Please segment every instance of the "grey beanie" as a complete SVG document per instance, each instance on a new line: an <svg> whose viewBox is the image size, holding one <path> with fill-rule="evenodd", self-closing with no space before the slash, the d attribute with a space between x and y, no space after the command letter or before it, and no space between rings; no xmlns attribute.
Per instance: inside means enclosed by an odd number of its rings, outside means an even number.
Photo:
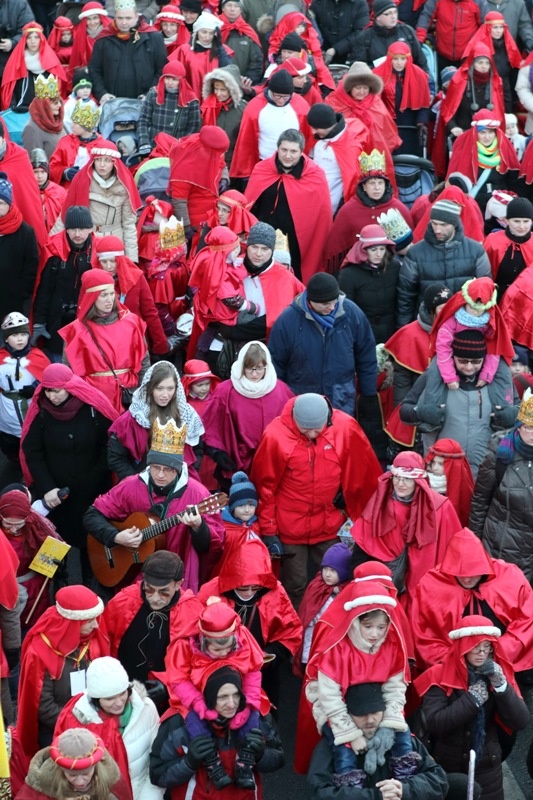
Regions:
<svg viewBox="0 0 533 800"><path fill-rule="evenodd" d="M267 223L259 222L251 227L247 240L247 245L260 244L264 245L273 251L276 243L276 233L274 228Z"/></svg>
<svg viewBox="0 0 533 800"><path fill-rule="evenodd" d="M92 229L93 223L90 212L88 207L79 205L69 207L66 213L64 223L65 229Z"/></svg>
<svg viewBox="0 0 533 800"><path fill-rule="evenodd" d="M296 423L302 428L311 430L321 428L327 423L329 412L329 407L325 398L321 395L314 393L307 393L298 396L294 402L293 411L293 417Z"/></svg>

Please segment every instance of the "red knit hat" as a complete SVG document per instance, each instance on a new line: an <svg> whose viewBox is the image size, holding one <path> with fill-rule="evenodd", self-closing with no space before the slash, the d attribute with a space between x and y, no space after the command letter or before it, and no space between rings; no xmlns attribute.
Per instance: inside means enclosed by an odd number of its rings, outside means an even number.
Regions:
<svg viewBox="0 0 533 800"><path fill-rule="evenodd" d="M179 13L179 8L175 5L169 4L162 7L160 11L155 18L161 22L176 22L183 21L184 17Z"/></svg>
<svg viewBox="0 0 533 800"><path fill-rule="evenodd" d="M100 761L105 753L105 746L103 740L86 728L72 728L65 731L55 738L50 749L50 756L57 765L65 769L82 771L90 768Z"/></svg>
<svg viewBox="0 0 533 800"><path fill-rule="evenodd" d="M303 76L311 72L312 69L310 64L297 57L292 57L283 62L283 69L287 71L291 77Z"/></svg>
<svg viewBox="0 0 533 800"><path fill-rule="evenodd" d="M175 60L169 62L165 64L162 70L162 76L169 76L181 79L186 76L186 71L184 65L179 61Z"/></svg>
<svg viewBox="0 0 533 800"><path fill-rule="evenodd" d="M66 619L70 620L83 621L94 619L102 614L104 607L102 600L90 589L82 585L73 585L61 588L56 595L56 609L59 614Z"/></svg>
<svg viewBox="0 0 533 800"><path fill-rule="evenodd" d="M238 614L218 597L210 597L207 601L207 607L202 613L199 619L198 626L201 633L209 638L224 638L234 634L236 629L239 618Z"/></svg>

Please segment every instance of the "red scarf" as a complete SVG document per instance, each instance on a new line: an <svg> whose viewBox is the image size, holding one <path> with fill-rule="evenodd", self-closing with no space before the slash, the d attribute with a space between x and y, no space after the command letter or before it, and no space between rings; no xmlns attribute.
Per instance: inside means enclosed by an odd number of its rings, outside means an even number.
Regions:
<svg viewBox="0 0 533 800"><path fill-rule="evenodd" d="M261 48L261 44L258 35L254 29L240 16L234 22L230 22L222 13L219 17L224 23L221 34L223 44L226 44L231 32L235 31L241 36L247 36L251 39Z"/></svg>
<svg viewBox="0 0 533 800"><path fill-rule="evenodd" d="M109 26L104 28L96 38L96 40L110 36L115 36L122 40L127 40L133 36L134 43L139 40L141 32L142 33L158 32L154 26L148 24L141 15L140 15L136 25L126 33L120 32L116 26L115 20L113 20Z"/></svg>
<svg viewBox="0 0 533 800"><path fill-rule="evenodd" d="M39 128L49 133L60 133L63 127L64 109L62 105L57 116L53 116L50 100L47 98L34 98L29 107L29 113L31 118Z"/></svg>
<svg viewBox="0 0 533 800"><path fill-rule="evenodd" d="M18 208L13 203L9 209L9 210L5 216L0 218L0 235L7 235L13 233L19 229L23 221L22 215Z"/></svg>
<svg viewBox="0 0 533 800"><path fill-rule="evenodd" d="M217 123L217 119L222 110L227 111L232 105L233 101L230 96L225 102L218 101L215 95L211 93L203 102L201 108L201 112L203 124L215 126Z"/></svg>

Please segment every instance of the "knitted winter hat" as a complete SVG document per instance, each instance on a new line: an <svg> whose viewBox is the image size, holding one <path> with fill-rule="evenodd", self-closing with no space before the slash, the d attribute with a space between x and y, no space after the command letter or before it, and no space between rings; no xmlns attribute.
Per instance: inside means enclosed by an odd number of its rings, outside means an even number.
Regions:
<svg viewBox="0 0 533 800"><path fill-rule="evenodd" d="M438 200L433 203L430 212L430 220L438 221L456 226L458 225L460 220L461 206L452 201L446 200Z"/></svg>
<svg viewBox="0 0 533 800"><path fill-rule="evenodd" d="M130 681L127 672L118 660L109 656L105 656L94 659L87 669L86 678L86 686L87 696L92 699L110 698L120 694L128 689L130 685Z"/></svg>
<svg viewBox="0 0 533 800"><path fill-rule="evenodd" d="M4 172L0 172L0 199L6 203L11 206L13 199L12 184L9 180L8 175Z"/></svg>
<svg viewBox="0 0 533 800"><path fill-rule="evenodd" d="M397 4L392 0L373 0L372 8L374 19L388 10L392 8L397 8Z"/></svg>
<svg viewBox="0 0 533 800"><path fill-rule="evenodd" d="M533 204L526 198L520 197L516 197L508 203L506 211L506 219L527 218L533 220Z"/></svg>
<svg viewBox="0 0 533 800"><path fill-rule="evenodd" d="M380 683L360 683L362 684L353 685L348 688L345 694L345 703L350 714L357 716L364 716L364 715L385 710L385 704Z"/></svg>
<svg viewBox="0 0 533 800"><path fill-rule="evenodd" d="M274 228L267 223L262 222L258 222L251 227L247 240L247 246L256 244L260 244L264 245L273 251L276 243L276 233Z"/></svg>
<svg viewBox="0 0 533 800"><path fill-rule="evenodd" d="M70 728L55 738L50 749L50 756L59 767L70 770L86 770L93 766L101 760L105 753L105 746L103 740L86 728Z"/></svg>
<svg viewBox="0 0 533 800"><path fill-rule="evenodd" d="M319 129L330 128L336 124L337 120L335 111L331 106L324 103L315 103L310 109L307 115L307 121L310 127Z"/></svg>
<svg viewBox="0 0 533 800"><path fill-rule="evenodd" d="M194 12L200 14L202 10L202 5L201 0L181 0L180 5L180 10L185 10Z"/></svg>
<svg viewBox="0 0 533 800"><path fill-rule="evenodd" d="M223 21L213 14L202 12L193 24L193 32L197 32L202 29L215 31L220 29L224 25Z"/></svg>
<svg viewBox="0 0 533 800"><path fill-rule="evenodd" d="M423 303L428 312L433 313L438 306L446 303L452 296L452 292L448 287L441 283L431 283L426 289L423 296Z"/></svg>
<svg viewBox="0 0 533 800"><path fill-rule="evenodd" d="M257 506L258 502L258 496L257 491L254 485L249 479L245 472L239 471L232 476L229 492L229 511L233 514L234 509L239 506L249 503L253 505Z"/></svg>
<svg viewBox="0 0 533 800"><path fill-rule="evenodd" d="M17 333L30 333L29 319L19 312L10 312L3 320L0 327L4 341L10 336Z"/></svg>
<svg viewBox="0 0 533 800"><path fill-rule="evenodd" d="M294 85L291 77L287 70L283 69L279 69L273 73L268 82L268 90L275 93L285 95L292 95L294 91Z"/></svg>
<svg viewBox="0 0 533 800"><path fill-rule="evenodd" d="M442 69L440 73L441 86L444 86L450 82L454 75L457 71L457 67L449 66Z"/></svg>
<svg viewBox="0 0 533 800"><path fill-rule="evenodd" d="M216 705L218 693L221 687L228 683L234 685L242 695L242 679L240 673L235 669L229 666L223 666L212 673L207 680L203 692L204 698L206 705L209 709L214 709ZM244 696L242 696L242 703L244 706Z"/></svg>
<svg viewBox="0 0 533 800"><path fill-rule="evenodd" d="M293 32L286 35L282 40L280 46L279 50L287 50L299 53L307 48L304 40L296 33Z"/></svg>
<svg viewBox="0 0 533 800"><path fill-rule="evenodd" d="M71 585L59 589L55 598L56 609L60 616L70 620L83 621L91 620L100 616L104 609L104 605L102 601L93 591L82 585Z"/></svg>
<svg viewBox="0 0 533 800"><path fill-rule="evenodd" d="M510 203L517 195L513 192L509 192L501 190L493 190L493 191L487 203L485 211L485 219L489 220L492 216L497 219L507 219L507 208Z"/></svg>
<svg viewBox="0 0 533 800"><path fill-rule="evenodd" d="M300 427L308 430L319 429L323 428L327 422L329 414L329 407L325 398L321 395L314 393L306 393L296 397L293 407L293 417L295 421Z"/></svg>
<svg viewBox="0 0 533 800"><path fill-rule="evenodd" d="M304 76L310 73L312 69L310 64L297 57L293 56L283 62L283 69L287 71L292 77Z"/></svg>
<svg viewBox="0 0 533 800"><path fill-rule="evenodd" d="M351 550L346 544L340 542L333 545L327 550L322 559L320 567L329 567L336 570L338 574L340 583L347 581L351 578Z"/></svg>
<svg viewBox="0 0 533 800"><path fill-rule="evenodd" d="M156 15L156 19L162 22L172 22L176 23L185 19L178 11L177 6L173 5L164 5L161 9L161 11Z"/></svg>
<svg viewBox="0 0 533 800"><path fill-rule="evenodd" d="M88 207L79 205L69 207L65 216L65 230L74 229L93 229L93 221Z"/></svg>
<svg viewBox="0 0 533 800"><path fill-rule="evenodd" d="M312 276L309 280L307 286L307 299L312 302L325 303L335 300L339 297L340 292L339 285L335 277L329 273L319 272Z"/></svg>
<svg viewBox="0 0 533 800"><path fill-rule="evenodd" d="M180 556L175 553L164 550L160 550L155 552L147 558L143 565L142 570L144 576L150 585L157 587L164 586L171 581L179 581L183 578L184 572L184 565Z"/></svg>
<svg viewBox="0 0 533 800"><path fill-rule="evenodd" d="M481 359L485 357L487 350L485 339L482 333L478 330L468 330L457 331L454 336L452 343L452 349L453 355L459 358L474 359Z"/></svg>
<svg viewBox="0 0 533 800"><path fill-rule="evenodd" d="M235 633L239 617L237 613L218 597L208 597L205 609L200 616L198 623L199 630L205 636L209 638L225 638L230 636Z"/></svg>

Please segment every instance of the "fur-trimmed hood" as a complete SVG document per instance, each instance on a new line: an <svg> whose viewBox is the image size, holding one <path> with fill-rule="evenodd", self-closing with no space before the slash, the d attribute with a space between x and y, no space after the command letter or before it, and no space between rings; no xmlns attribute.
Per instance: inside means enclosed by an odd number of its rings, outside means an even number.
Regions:
<svg viewBox="0 0 533 800"><path fill-rule="evenodd" d="M46 795L50 795L52 789L54 778L59 768L50 756L50 746L38 751L32 759L30 763L28 774L26 778L26 782L32 789ZM106 752L102 758L100 763L106 771L110 786L114 786L120 779L120 771L114 759ZM111 792L106 798L97 797L96 794L90 794L91 800L117 800L116 796Z"/></svg>
<svg viewBox="0 0 533 800"><path fill-rule="evenodd" d="M241 77L235 64L224 68L217 68L211 71L204 76L202 90L202 97L205 101L213 92L213 84L215 80L223 82L226 86L230 93L234 106L237 107L242 100L243 96L237 75Z"/></svg>

